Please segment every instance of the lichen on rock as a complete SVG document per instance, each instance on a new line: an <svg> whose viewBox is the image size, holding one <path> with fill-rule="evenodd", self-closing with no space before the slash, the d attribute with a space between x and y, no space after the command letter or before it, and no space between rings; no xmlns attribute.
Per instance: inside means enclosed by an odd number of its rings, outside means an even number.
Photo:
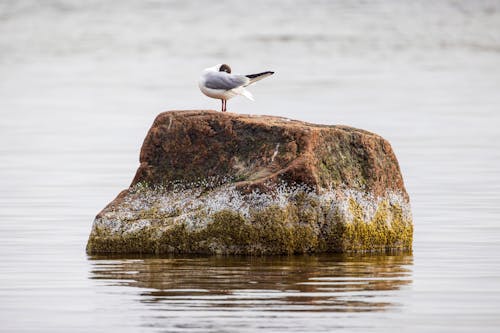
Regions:
<svg viewBox="0 0 500 333"><path fill-rule="evenodd" d="M397 161L388 142L375 134L342 126L326 126L309 124L277 117L240 115L210 111L165 112L157 117L145 140L141 152L141 164L129 189L125 190L95 218L87 248L88 253L206 253L229 254L279 254L329 252L367 252L411 249L413 230L409 199L405 190Z"/></svg>

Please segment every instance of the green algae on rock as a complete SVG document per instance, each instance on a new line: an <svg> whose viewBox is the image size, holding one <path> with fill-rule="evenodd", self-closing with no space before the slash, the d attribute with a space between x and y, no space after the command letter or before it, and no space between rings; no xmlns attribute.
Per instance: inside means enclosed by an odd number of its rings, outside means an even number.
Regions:
<svg viewBox="0 0 500 333"><path fill-rule="evenodd" d="M278 254L332 252L367 252L411 249L413 230L409 199L404 186L398 163L389 143L379 136L365 131L343 126L315 125L279 117L242 115L209 111L175 111L159 114L146 138L141 151L139 168L131 185L98 214L94 222L87 246L88 253L206 253L229 254Z"/></svg>

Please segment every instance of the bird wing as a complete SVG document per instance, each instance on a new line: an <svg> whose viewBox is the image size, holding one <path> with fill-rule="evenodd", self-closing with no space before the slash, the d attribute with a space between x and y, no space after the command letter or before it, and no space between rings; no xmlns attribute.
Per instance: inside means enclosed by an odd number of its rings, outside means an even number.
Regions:
<svg viewBox="0 0 500 333"><path fill-rule="evenodd" d="M248 83L250 79L243 75L231 74L224 72L210 72L205 75L205 86L210 89L229 90L243 86Z"/></svg>
<svg viewBox="0 0 500 333"><path fill-rule="evenodd" d="M248 79L249 77L249 81L247 85L252 84L255 82L267 77L274 74L274 72L272 71L268 71L264 72L261 72L261 73L245 75Z"/></svg>

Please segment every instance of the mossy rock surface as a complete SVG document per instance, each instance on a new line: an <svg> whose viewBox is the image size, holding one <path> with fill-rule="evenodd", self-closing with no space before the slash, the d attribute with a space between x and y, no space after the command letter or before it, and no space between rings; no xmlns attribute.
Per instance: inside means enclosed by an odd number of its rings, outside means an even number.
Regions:
<svg viewBox="0 0 500 333"><path fill-rule="evenodd" d="M378 135L349 127L310 124L278 117L242 115L212 111L173 111L159 114L150 130L141 149L140 164L130 188L124 191L98 214L94 222L87 246L88 253L207 253L230 254L277 254L335 252L373 252L411 249L413 229L409 200L396 158L389 143Z"/></svg>

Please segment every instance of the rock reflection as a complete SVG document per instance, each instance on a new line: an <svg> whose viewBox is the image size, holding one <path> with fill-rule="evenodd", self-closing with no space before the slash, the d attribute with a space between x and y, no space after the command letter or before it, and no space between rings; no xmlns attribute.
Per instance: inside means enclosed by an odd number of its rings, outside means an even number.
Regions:
<svg viewBox="0 0 500 333"><path fill-rule="evenodd" d="M169 257L165 258L151 257L126 258L103 256L91 256L91 279L103 279L107 286L125 286L140 288L141 302L153 305L159 304L170 311L178 311L195 308L209 310L235 310L239 309L269 311L334 311L338 312L357 311L380 311L392 306L398 306L393 302L394 292L411 283L413 258L411 255L372 255L366 256L323 255L317 256L265 257Z"/></svg>

